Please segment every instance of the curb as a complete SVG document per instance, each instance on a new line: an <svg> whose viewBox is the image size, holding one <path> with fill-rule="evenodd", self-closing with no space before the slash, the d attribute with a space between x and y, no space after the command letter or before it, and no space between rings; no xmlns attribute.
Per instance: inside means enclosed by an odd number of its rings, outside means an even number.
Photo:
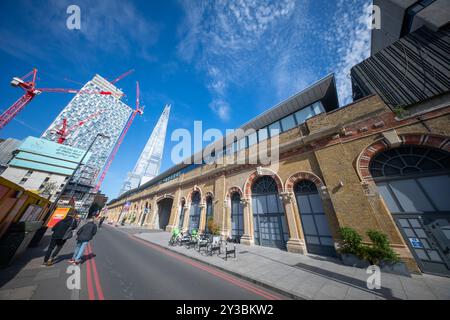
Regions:
<svg viewBox="0 0 450 320"><path fill-rule="evenodd" d="M310 300L309 298L303 297L284 290L261 281L236 272L227 269L209 262L206 262L198 258L176 251L164 246L148 240L137 236L135 236L139 234L127 234L133 237L150 243L168 251L175 253L196 261L215 268L239 278L273 291L277 293L281 294L295 300Z"/></svg>

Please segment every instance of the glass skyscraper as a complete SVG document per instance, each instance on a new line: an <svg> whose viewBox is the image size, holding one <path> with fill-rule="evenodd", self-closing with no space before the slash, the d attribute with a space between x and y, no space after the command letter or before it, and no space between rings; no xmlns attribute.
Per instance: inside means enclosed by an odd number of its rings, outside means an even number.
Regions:
<svg viewBox="0 0 450 320"><path fill-rule="evenodd" d="M164 147L166 133L170 110L170 105L166 105L163 112L160 117L135 166L133 171L128 173L126 180L125 180L120 194L137 187L149 181L159 174Z"/></svg>

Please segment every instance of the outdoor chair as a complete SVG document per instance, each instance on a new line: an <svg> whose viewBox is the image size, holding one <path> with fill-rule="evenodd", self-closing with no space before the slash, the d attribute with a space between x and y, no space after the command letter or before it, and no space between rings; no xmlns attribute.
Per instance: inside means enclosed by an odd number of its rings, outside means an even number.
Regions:
<svg viewBox="0 0 450 320"><path fill-rule="evenodd" d="M206 248L206 254L210 256L211 256L216 252L218 252L218 256L221 252L222 240L221 241L220 237L214 236L210 238L212 239L211 240L208 244Z"/></svg>
<svg viewBox="0 0 450 320"><path fill-rule="evenodd" d="M198 239L195 248L198 252L201 252L202 247L203 249L204 247L205 251L208 245L212 240L212 235L208 234L203 234L198 237Z"/></svg>
<svg viewBox="0 0 450 320"><path fill-rule="evenodd" d="M227 239L224 243L225 259L226 261L230 254L234 255L234 258L236 258L236 241L235 241L231 240L231 239ZM229 250L228 243L231 243L232 245L232 246Z"/></svg>

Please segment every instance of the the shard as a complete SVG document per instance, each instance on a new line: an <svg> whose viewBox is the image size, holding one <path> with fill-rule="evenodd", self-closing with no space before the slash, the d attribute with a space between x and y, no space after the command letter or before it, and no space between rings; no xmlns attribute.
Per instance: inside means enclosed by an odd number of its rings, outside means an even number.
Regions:
<svg viewBox="0 0 450 320"><path fill-rule="evenodd" d="M123 184L120 194L132 189L136 188L150 180L159 174L162 158L170 110L171 106L170 105L166 105L160 117L135 166L133 171L128 173L127 177Z"/></svg>

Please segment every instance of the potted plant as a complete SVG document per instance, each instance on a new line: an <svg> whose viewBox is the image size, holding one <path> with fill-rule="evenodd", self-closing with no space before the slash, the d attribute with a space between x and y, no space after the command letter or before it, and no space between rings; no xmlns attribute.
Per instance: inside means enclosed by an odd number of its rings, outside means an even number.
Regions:
<svg viewBox="0 0 450 320"><path fill-rule="evenodd" d="M207 223L209 232L213 235L213 241L217 241L220 240L220 230L219 226L215 222L213 217L209 217Z"/></svg>
<svg viewBox="0 0 450 320"><path fill-rule="evenodd" d="M376 230L368 230L367 233L368 236L372 242L372 245L364 246L363 252L364 258L368 261L373 265L378 265L383 272L393 273L410 276L410 274L407 268L405 263L401 261L399 256L391 247L387 235L380 232Z"/></svg>
<svg viewBox="0 0 450 320"><path fill-rule="evenodd" d="M357 267L361 268L370 266L368 262L364 260L364 247L362 243L362 237L354 229L347 227L343 227L340 229L340 233L342 240L341 245L339 249L339 253L340 253L344 264L350 266Z"/></svg>

